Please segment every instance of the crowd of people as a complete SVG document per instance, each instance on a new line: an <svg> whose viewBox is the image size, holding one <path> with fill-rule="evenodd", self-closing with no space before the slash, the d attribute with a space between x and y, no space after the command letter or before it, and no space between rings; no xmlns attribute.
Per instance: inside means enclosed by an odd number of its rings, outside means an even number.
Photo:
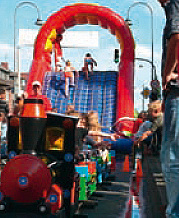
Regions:
<svg viewBox="0 0 179 218"><path fill-rule="evenodd" d="M109 133L103 132L100 124L98 120L98 113L93 111L89 111L88 113L79 113L74 109L74 105L68 105L66 113L68 115L75 116L79 116L79 121L76 130L76 146L78 151L83 151L84 147L91 149L101 148L102 145L108 147L109 149L113 149L117 152L126 153L130 154L133 146L138 149L144 149L154 154L159 154L161 147L161 139L162 131L163 115L161 111L161 102L158 100L153 102L148 105L148 111L139 114L138 118L130 118L120 119L121 124L117 123L118 129L116 126L115 131L109 131ZM129 130L127 125L132 125L125 122L126 120L132 122L130 123L135 123L135 128L132 126L133 130L127 131L123 130Z"/></svg>

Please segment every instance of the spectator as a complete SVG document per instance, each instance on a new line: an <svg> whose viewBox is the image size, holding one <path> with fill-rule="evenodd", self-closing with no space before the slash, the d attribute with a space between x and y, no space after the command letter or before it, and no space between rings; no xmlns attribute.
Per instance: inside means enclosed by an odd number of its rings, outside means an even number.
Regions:
<svg viewBox="0 0 179 218"><path fill-rule="evenodd" d="M88 117L86 113L82 113L79 118L79 120L77 126L75 130L75 145L79 147L79 150L83 150L83 143L86 135L87 137L88 133Z"/></svg>
<svg viewBox="0 0 179 218"><path fill-rule="evenodd" d="M91 131L91 135L93 135L92 137L95 141L100 142L101 142L102 138L96 133L101 132L101 127L98 121L98 113L93 111L89 111L91 112L88 112L88 121L89 131Z"/></svg>
<svg viewBox="0 0 179 218"><path fill-rule="evenodd" d="M104 142L102 142L100 147L99 148L99 156L101 156L103 163L108 163L109 161L109 157L108 144L107 144Z"/></svg>
<svg viewBox="0 0 179 218"><path fill-rule="evenodd" d="M64 69L65 73L65 96L68 97L69 93L69 87L72 86L74 87L74 73L73 71L77 72L76 73L76 77L79 77L79 72L72 66L70 61L68 61L70 60L66 61L65 65L66 63L66 65Z"/></svg>
<svg viewBox="0 0 179 218"><path fill-rule="evenodd" d="M167 197L168 203L166 211L166 217L179 217L179 188L178 184L179 178L179 89L178 70L175 70L177 66L178 61L179 33L179 0L169 0L171 1L163 0L158 0L161 4L165 11L166 15L166 23L163 36L163 47L162 64L163 62L162 71L162 84L164 96L164 103L165 107L164 118L164 125L162 138L161 159L162 169L165 177Z"/></svg>
<svg viewBox="0 0 179 218"><path fill-rule="evenodd" d="M83 113L82 113L79 118L79 121L77 125L75 139L76 143L75 141L76 146L78 146L80 150L83 150L83 145L97 146L99 141L100 142L101 142L101 138L105 138L104 137L112 139L114 135L99 131L99 129L93 129L92 131L90 124L88 124L92 121L89 121L89 114ZM94 111L94 118L96 119L96 114ZM100 137L100 140L97 141L98 137ZM91 112L90 111L91 117L93 113Z"/></svg>
<svg viewBox="0 0 179 218"><path fill-rule="evenodd" d="M143 111L138 114L138 118L142 120L143 122L147 120L148 120L148 112L147 111Z"/></svg>
<svg viewBox="0 0 179 218"><path fill-rule="evenodd" d="M5 90L2 90L1 88L0 93L0 112L5 114L7 116L9 112L9 107L6 101L6 94Z"/></svg>
<svg viewBox="0 0 179 218"><path fill-rule="evenodd" d="M161 111L161 104L159 100L158 100L149 104L148 108L149 114L149 121L152 123L145 122L141 128L139 129L143 128L144 129L140 132L138 132L138 135L136 134L137 139L134 144L138 143L147 142L147 144L151 144L150 143L153 137L157 134L158 138L157 144L157 148L153 148L152 146L152 149L156 150L156 152L160 150L161 139L161 135L163 123L163 115ZM146 128L146 132L145 130Z"/></svg>
<svg viewBox="0 0 179 218"><path fill-rule="evenodd" d="M97 66L97 62L92 58L90 53L87 53L84 58L84 65L83 70L85 73L86 78L88 81L89 66L90 65L91 70L91 74L93 74L93 65Z"/></svg>
<svg viewBox="0 0 179 218"><path fill-rule="evenodd" d="M152 126L152 122L148 120L147 120L143 122L140 126L137 133L135 134L134 135L134 140L138 140L141 136L142 138L143 133L150 130L151 126Z"/></svg>
<svg viewBox="0 0 179 218"><path fill-rule="evenodd" d="M79 115L77 111L75 111L75 106L72 104L68 104L67 107L65 115L66 113L66 115L77 116L78 118L78 114Z"/></svg>
<svg viewBox="0 0 179 218"><path fill-rule="evenodd" d="M146 133L144 132L149 131L152 126L152 122L150 121L146 118L144 118L148 120L144 120L144 121L139 127L138 131L134 134L134 138L133 157L134 158L137 151L140 152L142 148L142 154L145 148L146 149L147 153L150 153L149 149L150 143L151 145L152 135L149 136L140 143L139 142L139 138L142 137L143 133ZM143 146L148 145L145 147Z"/></svg>
<svg viewBox="0 0 179 218"><path fill-rule="evenodd" d="M19 116L22 112L23 111L23 107L25 96L25 94L20 94L22 95L18 95L15 101L14 111L13 115L15 116Z"/></svg>
<svg viewBox="0 0 179 218"><path fill-rule="evenodd" d="M0 113L1 127L0 137L1 149L1 157L2 159L7 157L7 118L4 113Z"/></svg>
<svg viewBox="0 0 179 218"><path fill-rule="evenodd" d="M132 133L135 134L137 133L140 127L143 123L144 122L148 120L148 112L144 111L142 112L140 112L137 119L134 121L134 124Z"/></svg>
<svg viewBox="0 0 179 218"><path fill-rule="evenodd" d="M41 83L38 81L34 81L32 84L32 94L27 97L29 98L33 98L42 99L43 101L43 106L46 112L50 111L49 112L53 111L52 110L52 107L50 101L46 96L42 95L41 88Z"/></svg>
<svg viewBox="0 0 179 218"><path fill-rule="evenodd" d="M58 109L56 108L52 108L52 112L54 113L58 113Z"/></svg>
<svg viewBox="0 0 179 218"><path fill-rule="evenodd" d="M89 135L91 139L97 143L98 143L102 142L104 138L108 138L112 140L115 140L114 136L113 135L113 134L106 133L101 131L101 126L98 121L98 113L93 111L90 111L88 114L88 137Z"/></svg>
<svg viewBox="0 0 179 218"><path fill-rule="evenodd" d="M9 113L9 106L6 101L6 91L2 89L0 91L0 136L1 152L2 158L6 156L7 152L6 133L7 135L7 116Z"/></svg>

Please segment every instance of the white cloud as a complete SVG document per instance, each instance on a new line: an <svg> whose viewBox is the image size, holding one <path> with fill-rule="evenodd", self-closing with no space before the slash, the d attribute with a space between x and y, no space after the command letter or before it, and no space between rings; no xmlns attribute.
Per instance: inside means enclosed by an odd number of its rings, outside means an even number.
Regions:
<svg viewBox="0 0 179 218"><path fill-rule="evenodd" d="M0 44L0 62L7 62L9 63L9 67L12 71L13 67L13 60L14 62L13 56L14 52L13 54L13 46L9 44Z"/></svg>
<svg viewBox="0 0 179 218"><path fill-rule="evenodd" d="M24 72L29 70L33 57L33 49L28 47L29 48L25 48L18 50L20 51L19 56L19 63L20 71L24 71ZM12 71L14 68L14 49L13 45L7 44L0 44L0 62L2 62L4 61L9 63L9 66Z"/></svg>
<svg viewBox="0 0 179 218"><path fill-rule="evenodd" d="M150 45L137 44L136 47L135 51L136 55L136 57L148 58L151 59L152 55L152 47L148 46ZM153 53L154 52L153 54L156 60L157 59L161 59L161 50L156 48L155 46Z"/></svg>
<svg viewBox="0 0 179 218"><path fill-rule="evenodd" d="M8 44L0 44L0 53L2 49L2 53L3 51L4 50L12 50L13 48L13 46Z"/></svg>
<svg viewBox="0 0 179 218"><path fill-rule="evenodd" d="M150 45L147 45L139 44L137 45L136 46L135 53L135 57L140 58L149 59L147 60L152 61L152 49ZM154 50L153 57L154 67L155 65L156 69L157 76L159 80L161 79L160 74L161 76L161 62L162 50L160 46L161 45L156 45L158 46L154 46Z"/></svg>

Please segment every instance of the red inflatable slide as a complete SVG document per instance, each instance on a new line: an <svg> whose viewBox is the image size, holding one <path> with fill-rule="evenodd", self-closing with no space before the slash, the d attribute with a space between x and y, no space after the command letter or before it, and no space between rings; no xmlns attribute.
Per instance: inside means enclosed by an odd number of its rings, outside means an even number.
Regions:
<svg viewBox="0 0 179 218"><path fill-rule="evenodd" d="M30 71L29 78L27 86L27 92L30 94L33 80L37 80L42 83L46 72L49 71L51 62L51 56L52 46L59 35L63 34L65 30L70 28L76 25L88 24L95 25L99 25L103 28L107 29L116 37L119 42L121 50L121 54L119 68L119 75L117 83L117 93L116 106L117 104L116 113L116 119L123 117L134 117L134 41L130 30L121 16L114 12L110 9L106 7L100 6L97 4L77 3L72 5L64 7L49 17L46 22L42 27L38 34L37 38L35 42L34 51L34 57ZM58 47L59 54L60 52Z"/></svg>

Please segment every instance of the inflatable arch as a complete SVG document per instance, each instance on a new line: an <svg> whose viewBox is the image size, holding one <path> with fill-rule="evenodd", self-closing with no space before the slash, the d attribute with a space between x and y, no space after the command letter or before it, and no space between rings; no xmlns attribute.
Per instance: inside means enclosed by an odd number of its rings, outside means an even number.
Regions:
<svg viewBox="0 0 179 218"><path fill-rule="evenodd" d="M43 81L46 72L48 68L47 66L46 57L49 52L50 55L50 51L47 50L47 46L55 36L54 30L59 34L63 34L64 30L72 27L76 25L86 24L99 25L103 28L107 29L116 37L119 42L121 50L121 54L119 68L119 75L117 83L117 93L116 106L117 104L116 113L116 119L126 116L130 117L134 117L134 41L131 32L129 28L125 23L122 17L121 17L110 9L106 7L100 6L96 4L76 3L77 4L70 5L63 8L48 18L46 22L42 27L38 34L34 47L34 57L30 71L29 75L29 79L27 85L27 91L29 94L32 87L32 82L35 80Z"/></svg>

